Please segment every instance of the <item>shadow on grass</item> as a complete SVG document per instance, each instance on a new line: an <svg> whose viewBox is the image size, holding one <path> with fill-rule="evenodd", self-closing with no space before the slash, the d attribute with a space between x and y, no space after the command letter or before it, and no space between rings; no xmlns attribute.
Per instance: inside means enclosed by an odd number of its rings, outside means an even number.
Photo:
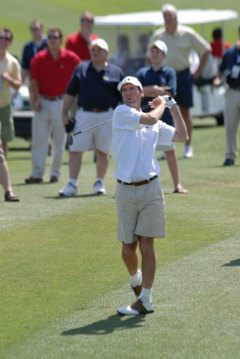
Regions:
<svg viewBox="0 0 240 359"><path fill-rule="evenodd" d="M228 263L227 263L221 266L224 267L229 267L236 266L240 266L240 259L235 259L237 260L233 260Z"/></svg>
<svg viewBox="0 0 240 359"><path fill-rule="evenodd" d="M100 197L100 196L94 193L90 193L92 194L85 194L74 196L59 196L61 195L55 196L46 196L43 198L48 199L65 200L74 199L84 198L93 197Z"/></svg>
<svg viewBox="0 0 240 359"><path fill-rule="evenodd" d="M88 335L104 335L113 333L116 330L130 329L141 328L145 320L145 316L141 315L140 316L122 317L117 314L111 316L106 319L101 320L82 327L70 329L61 333L62 336Z"/></svg>

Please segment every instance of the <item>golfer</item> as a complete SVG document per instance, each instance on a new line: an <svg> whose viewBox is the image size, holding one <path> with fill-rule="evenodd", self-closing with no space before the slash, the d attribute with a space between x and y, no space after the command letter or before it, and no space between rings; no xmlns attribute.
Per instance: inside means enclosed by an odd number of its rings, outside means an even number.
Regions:
<svg viewBox="0 0 240 359"><path fill-rule="evenodd" d="M186 126L174 99L167 96L158 96L148 103L152 109L148 114L141 111L141 101L144 96L142 85L136 77L127 76L118 85L118 89L121 93L124 105L118 105L113 114L113 150L116 166L115 178L117 179L117 184L115 196L118 219L118 240L122 242L122 257L128 271L131 285L137 299L132 305L118 308L118 314L123 315L132 315L145 314L155 312L152 303L152 288L156 266L156 260L153 245L154 237L165 237L165 218L164 197L158 177L160 170L155 154L155 148L157 144L167 146L172 145L172 141L177 142L185 142L188 138ZM166 106L170 109L175 124L174 128L160 121ZM138 269L138 245L140 249L142 260L142 270Z"/></svg>

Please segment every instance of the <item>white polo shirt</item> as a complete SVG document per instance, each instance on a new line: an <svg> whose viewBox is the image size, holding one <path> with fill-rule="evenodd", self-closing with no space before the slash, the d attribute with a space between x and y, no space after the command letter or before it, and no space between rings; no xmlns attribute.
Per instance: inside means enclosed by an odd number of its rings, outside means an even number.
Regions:
<svg viewBox="0 0 240 359"><path fill-rule="evenodd" d="M172 139L176 129L158 120L157 124L149 126L140 124L140 119L143 113L126 105L119 105L115 110L113 114L113 152L116 166L116 170L114 177L125 182L138 182L160 174L160 168L155 156L155 151L156 145L162 145L167 146L172 145Z"/></svg>

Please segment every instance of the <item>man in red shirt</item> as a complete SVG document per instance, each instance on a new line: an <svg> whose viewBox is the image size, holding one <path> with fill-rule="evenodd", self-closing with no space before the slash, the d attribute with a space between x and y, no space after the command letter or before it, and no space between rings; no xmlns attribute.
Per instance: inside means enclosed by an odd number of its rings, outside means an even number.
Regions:
<svg viewBox="0 0 240 359"><path fill-rule="evenodd" d="M94 25L94 17L92 13L88 12L85 12L81 15L80 20L80 31L76 33L72 34L69 35L66 40L66 49L70 50L74 52L79 56L82 61L90 60L90 55L89 46L91 42L95 39L100 37L98 35L92 34L92 30Z"/></svg>
<svg viewBox="0 0 240 359"><path fill-rule="evenodd" d="M222 29L220 28L215 28L212 33L213 40L210 45L211 45L212 53L213 56L218 58L221 59L226 51L231 47L231 44L226 41L223 40L222 31Z"/></svg>
<svg viewBox="0 0 240 359"><path fill-rule="evenodd" d="M66 90L69 81L74 69L81 61L79 57L71 51L61 48L63 34L59 28L54 28L49 30L47 35L48 49L38 52L33 58L31 62L31 83L33 98L33 105L35 113L32 123L32 140L31 144L32 158L32 172L30 177L25 180L26 184L40 183L44 174L46 159L48 152L48 145L49 137L51 134L53 144L52 159L50 167L50 183L57 182L59 177L65 145L66 135L61 119L62 106L63 102L63 96Z"/></svg>

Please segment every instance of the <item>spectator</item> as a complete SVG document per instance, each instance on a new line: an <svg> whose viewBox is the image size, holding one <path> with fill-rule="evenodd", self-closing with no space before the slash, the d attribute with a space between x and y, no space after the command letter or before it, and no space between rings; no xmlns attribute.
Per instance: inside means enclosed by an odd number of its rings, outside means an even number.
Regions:
<svg viewBox="0 0 240 359"><path fill-rule="evenodd" d="M215 28L212 33L212 35L213 41L211 42L212 56L222 59L222 58L224 54L231 46L231 44L226 41L223 40L222 31L222 29L220 28Z"/></svg>
<svg viewBox="0 0 240 359"><path fill-rule="evenodd" d="M202 37L189 27L178 24L177 11L173 5L167 4L162 7L163 16L165 24L165 28L158 29L153 34L151 41L152 42L159 39L165 42L168 48L168 55L164 63L175 70L177 74L177 94L175 99L180 107L181 112L187 127L189 138L185 143L184 156L185 158L189 158L193 157L192 138L192 119L190 109L193 105L193 82L192 76L195 80L199 76L207 60L210 50L210 45ZM189 61L191 49L194 49L200 56L200 61L198 67L192 75L190 72L190 65Z"/></svg>
<svg viewBox="0 0 240 359"><path fill-rule="evenodd" d="M91 13L87 11L82 14L80 18L80 31L76 33L72 34L69 35L66 40L66 49L70 50L74 52L79 56L82 61L85 61L90 59L90 55L89 46L92 41L97 38L99 38L99 36L92 33L92 31L94 24L94 15Z"/></svg>
<svg viewBox="0 0 240 359"><path fill-rule="evenodd" d="M39 20L35 19L31 21L30 25L30 29L32 36L32 40L31 40L25 44L23 49L21 67L22 65L22 75L23 83L28 83L30 74L30 64L32 59L38 52L47 48L47 40L43 33L43 25Z"/></svg>
<svg viewBox="0 0 240 359"><path fill-rule="evenodd" d="M117 106L121 98L120 94L117 90L117 85L122 79L125 76L120 68L107 62L108 50L108 44L102 39L98 38L93 41L90 46L91 60L77 66L69 84L64 100L63 111L63 122L65 126L70 119L69 111L76 95L78 96L77 105L75 132L79 131L103 122L112 118L113 109ZM96 150L96 165L97 179L94 185L94 192L97 194L105 194L106 191L103 182L107 170L111 145L112 129L111 122L98 127L93 130L86 132L74 137L73 145L70 146L69 173L70 179L68 184L58 192L60 196L75 196L79 194L77 183L77 179L81 168L82 156L83 152L89 150Z"/></svg>
<svg viewBox="0 0 240 359"><path fill-rule="evenodd" d="M142 58L146 59L148 47L149 37L147 33L140 33L138 37L138 48L134 53L134 57Z"/></svg>
<svg viewBox="0 0 240 359"><path fill-rule="evenodd" d="M61 115L63 100L63 96L66 90L67 85L75 67L80 61L79 57L69 50L61 49L62 39L62 31L56 27L48 31L48 49L39 52L31 61L31 84L33 96L35 113L32 123L32 143L31 147L32 155L32 172L30 177L25 180L26 184L42 183L48 151L48 140L51 132L52 135L53 153L50 168L50 183L57 182L59 177L65 145L66 136L64 128L61 121Z"/></svg>
<svg viewBox="0 0 240 359"><path fill-rule="evenodd" d="M21 71L19 62L16 58L9 54L8 48L12 43L13 35L11 30L7 28L2 28L0 31L0 121L2 125L2 134L1 132L2 145L5 157L7 156L7 151L8 149L7 142L11 141L14 137L14 128L12 116L11 105L11 94L10 89L17 91L21 85Z"/></svg>
<svg viewBox="0 0 240 359"><path fill-rule="evenodd" d="M159 39L149 45L150 53L151 66L141 68L136 75L143 87L144 95L144 99L142 103L143 107L144 107L154 98L161 95L168 94L174 97L176 93L176 74L174 70L163 64L163 60L166 58L168 49L165 43ZM175 145L171 143L171 146L165 146L156 149L165 151L165 153L169 169L173 180L174 188L174 193L184 194L189 192L181 186L179 177L178 166L175 151ZM164 122L173 127L174 127L174 122L169 109L166 108L161 119ZM148 108L143 111L148 112L152 109Z"/></svg>
<svg viewBox="0 0 240 359"><path fill-rule="evenodd" d="M240 117L239 113L240 107L240 41L239 41L236 44L227 50L223 57L218 74L214 81L215 87L220 85L222 76L227 75L227 82L229 87L225 95L224 114L224 120L226 136L226 145L225 160L222 166L231 166L235 164L235 159L238 153L238 133L240 122ZM238 30L239 39L240 40L240 26Z"/></svg>
<svg viewBox="0 0 240 359"><path fill-rule="evenodd" d="M14 193L12 188L10 179L9 174L8 167L4 156L2 146L2 142L0 138L0 182L2 185L5 192L4 199L5 197L5 201L9 201L14 202L19 201L19 199ZM0 123L0 136L1 134L1 121Z"/></svg>
<svg viewBox="0 0 240 359"><path fill-rule="evenodd" d="M122 34L118 36L117 46L118 46L117 52L113 54L110 60L114 65L118 66L126 73L127 73L127 69L129 64L130 64L130 60L131 54L129 44L129 39L127 35L126 34Z"/></svg>

